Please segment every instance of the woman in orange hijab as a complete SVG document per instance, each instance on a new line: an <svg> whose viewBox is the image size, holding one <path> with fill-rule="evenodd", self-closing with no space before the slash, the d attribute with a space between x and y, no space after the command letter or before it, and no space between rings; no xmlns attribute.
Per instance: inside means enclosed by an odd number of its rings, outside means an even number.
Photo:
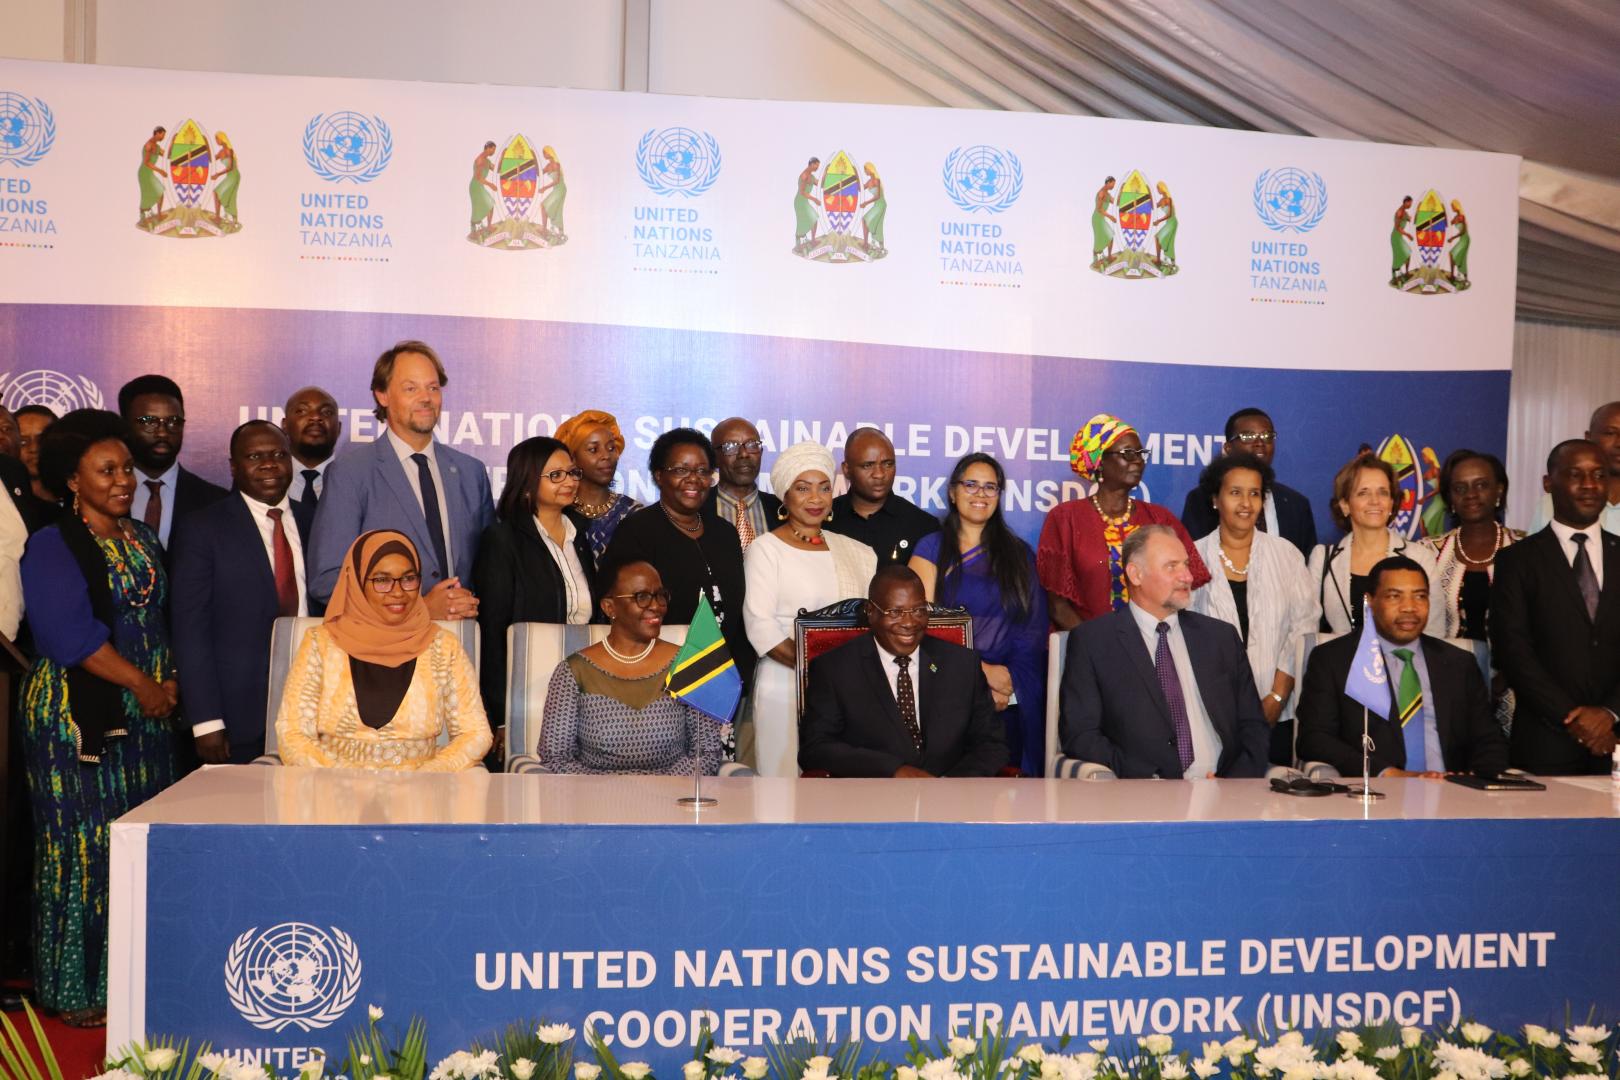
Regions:
<svg viewBox="0 0 1620 1080"><path fill-rule="evenodd" d="M461 771L479 763L492 745L492 735L480 697L477 675L455 635L433 624L421 599L420 559L410 540L400 532L381 530L363 534L350 547L323 624L308 631L291 666L275 727L281 755L285 765L441 771ZM450 741L441 747L438 735L447 727Z"/></svg>
<svg viewBox="0 0 1620 1080"><path fill-rule="evenodd" d="M604 553L619 523L643 505L627 495L614 492L617 465L626 444L616 419L611 413L586 408L557 427L554 437L567 447L581 473L573 508L588 520L587 535L596 563L600 565Z"/></svg>

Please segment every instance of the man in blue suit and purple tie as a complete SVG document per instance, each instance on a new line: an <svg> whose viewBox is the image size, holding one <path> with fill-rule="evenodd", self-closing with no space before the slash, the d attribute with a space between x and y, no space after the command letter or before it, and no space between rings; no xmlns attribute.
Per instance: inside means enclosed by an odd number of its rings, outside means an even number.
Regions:
<svg viewBox="0 0 1620 1080"><path fill-rule="evenodd" d="M411 538L422 560L423 597L431 617L437 620L476 618L479 600L463 583L470 582L479 539L494 517L491 489L483 463L436 441L434 434L442 406L442 390L449 378L435 350L421 341L403 341L383 353L375 364L371 385L378 418L386 423L386 431L368 446L358 446L337 458L326 472L310 538L309 589L311 599L323 606L336 586L344 553L360 533L381 529L398 530Z"/></svg>
<svg viewBox="0 0 1620 1080"><path fill-rule="evenodd" d="M1130 603L1122 610L1085 622L1070 632L1060 696L1060 740L1065 756L1106 766L1119 778L1193 779L1264 776L1268 766L1269 732L1241 639L1230 624L1190 611L1192 577L1187 550L1177 534L1167 526L1151 525L1133 530L1122 546Z"/></svg>

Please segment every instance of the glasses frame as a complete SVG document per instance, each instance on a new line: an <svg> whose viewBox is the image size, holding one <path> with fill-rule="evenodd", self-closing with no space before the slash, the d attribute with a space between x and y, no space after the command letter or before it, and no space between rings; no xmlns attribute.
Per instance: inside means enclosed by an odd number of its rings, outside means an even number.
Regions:
<svg viewBox="0 0 1620 1080"><path fill-rule="evenodd" d="M420 592L422 576L418 571L396 577L382 574L374 575L365 579L366 585L376 594L386 596L398 591L407 594L416 594ZM379 581L387 581L387 589L377 587ZM411 578L415 579L414 587L406 585L406 581Z"/></svg>
<svg viewBox="0 0 1620 1080"><path fill-rule="evenodd" d="M633 593L619 594L610 594L605 598L614 599L628 599L643 611L651 607L654 601L661 601L666 610L673 596L666 587L650 591L644 590ZM648 601L644 603L638 598L644 595L648 597Z"/></svg>

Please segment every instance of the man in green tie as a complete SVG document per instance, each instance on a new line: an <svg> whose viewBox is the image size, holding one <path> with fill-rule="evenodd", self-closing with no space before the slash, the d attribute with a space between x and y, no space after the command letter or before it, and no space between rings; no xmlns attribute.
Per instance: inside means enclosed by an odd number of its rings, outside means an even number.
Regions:
<svg viewBox="0 0 1620 1080"><path fill-rule="evenodd" d="M1345 775L1361 774L1363 724L1373 740L1369 769L1373 775L1441 778L1447 773L1469 772L1493 776L1508 766L1508 744L1493 714L1489 690L1471 652L1423 633L1429 614L1429 581L1421 565L1406 556L1390 556L1369 571L1369 605L1381 660L1367 676L1390 685L1390 703L1383 715L1369 711L1344 692L1353 664L1367 662L1358 652L1358 635L1345 635L1312 650L1296 714L1298 722L1297 754L1301 759L1328 762Z"/></svg>

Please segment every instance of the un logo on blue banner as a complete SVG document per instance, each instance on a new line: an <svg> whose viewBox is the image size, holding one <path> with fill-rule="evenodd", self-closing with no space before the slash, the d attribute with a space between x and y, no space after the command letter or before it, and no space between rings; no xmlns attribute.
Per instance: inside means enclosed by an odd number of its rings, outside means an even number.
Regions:
<svg viewBox="0 0 1620 1080"><path fill-rule="evenodd" d="M722 158L719 145L712 135L682 127L649 130L638 143L636 161L640 177L651 190L660 195L678 194L689 197L703 194L714 184L720 172Z"/></svg>
<svg viewBox="0 0 1620 1080"><path fill-rule="evenodd" d="M279 1032L290 1026L306 1031L328 1027L345 1013L358 995L363 965L352 937L334 926L328 932L304 922L285 922L258 933L254 927L236 937L225 959L224 978L228 998L244 1019L257 1028Z"/></svg>
<svg viewBox="0 0 1620 1080"><path fill-rule="evenodd" d="M1259 174L1253 190L1253 205L1261 221L1275 232L1308 232L1319 224L1325 214L1328 203L1326 184L1319 174L1292 167L1284 167L1273 170L1266 170Z"/></svg>
<svg viewBox="0 0 1620 1080"><path fill-rule="evenodd" d="M393 141L389 127L381 118L348 111L340 111L327 114L318 114L309 121L304 134L303 145L306 161L316 174L331 182L351 181L365 184L380 175L390 163L393 150Z"/></svg>
<svg viewBox="0 0 1620 1080"><path fill-rule="evenodd" d="M942 172L942 178L946 191L954 203L964 211L998 213L1013 205L1021 193L1024 179L1021 164L1017 156L1011 152L984 145L956 148L947 155Z"/></svg>
<svg viewBox="0 0 1620 1080"><path fill-rule="evenodd" d="M56 136L56 126L53 113L43 100L30 98L10 91L0 91L0 161L24 167L33 165L49 152Z"/></svg>

